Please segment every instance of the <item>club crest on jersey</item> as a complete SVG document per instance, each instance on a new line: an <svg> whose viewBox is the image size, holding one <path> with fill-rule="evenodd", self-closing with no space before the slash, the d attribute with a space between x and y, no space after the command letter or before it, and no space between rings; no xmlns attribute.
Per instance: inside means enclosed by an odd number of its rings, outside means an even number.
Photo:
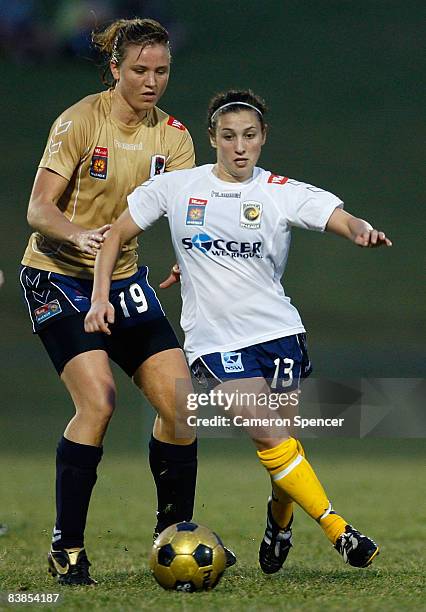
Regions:
<svg viewBox="0 0 426 612"><path fill-rule="evenodd" d="M261 221L263 205L262 203L255 201L245 201L241 203L240 214L240 226L244 228L251 229L259 229L261 225Z"/></svg>
<svg viewBox="0 0 426 612"><path fill-rule="evenodd" d="M150 177L151 177L164 173L165 169L166 161L166 156L158 154L151 156Z"/></svg>
<svg viewBox="0 0 426 612"><path fill-rule="evenodd" d="M227 373L244 372L244 367L242 363L241 353L230 351L232 352L225 352L221 353L221 359L224 370Z"/></svg>
<svg viewBox="0 0 426 612"><path fill-rule="evenodd" d="M54 300L35 309L34 313L36 321L39 324L56 315L63 311L62 310L58 300Z"/></svg>
<svg viewBox="0 0 426 612"><path fill-rule="evenodd" d="M188 204L186 219L186 225L197 226L203 226L205 218L206 207L208 200L191 197Z"/></svg>
<svg viewBox="0 0 426 612"><path fill-rule="evenodd" d="M95 147L91 162L90 171L90 175L95 178L100 179L107 179L108 153L108 148L104 147L99 147Z"/></svg>

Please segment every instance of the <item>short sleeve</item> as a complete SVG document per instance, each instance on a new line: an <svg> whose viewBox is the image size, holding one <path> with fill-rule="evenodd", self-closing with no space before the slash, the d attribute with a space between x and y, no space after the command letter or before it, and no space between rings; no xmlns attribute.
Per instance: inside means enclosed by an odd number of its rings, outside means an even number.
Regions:
<svg viewBox="0 0 426 612"><path fill-rule="evenodd" d="M315 186L289 179L286 185L285 206L285 215L289 224L301 228L319 231L324 231L328 221L331 215L336 208L343 208L343 201L333 194Z"/></svg>
<svg viewBox="0 0 426 612"><path fill-rule="evenodd" d="M166 162L165 172L170 172L175 170L190 169L195 166L195 153L192 139L185 127L185 131L179 131L178 133L179 137L174 139L170 148L170 153ZM176 130L174 127L168 129Z"/></svg>
<svg viewBox="0 0 426 612"><path fill-rule="evenodd" d="M167 212L168 195L169 191L168 185L170 181L168 175L163 174L151 178L137 188L127 197L129 211L133 220L142 230L146 230L150 226Z"/></svg>
<svg viewBox="0 0 426 612"><path fill-rule="evenodd" d="M84 118L78 116L78 113L68 109L55 121L50 131L48 139L39 167L52 170L68 180L70 180L76 168L87 153L87 126Z"/></svg>

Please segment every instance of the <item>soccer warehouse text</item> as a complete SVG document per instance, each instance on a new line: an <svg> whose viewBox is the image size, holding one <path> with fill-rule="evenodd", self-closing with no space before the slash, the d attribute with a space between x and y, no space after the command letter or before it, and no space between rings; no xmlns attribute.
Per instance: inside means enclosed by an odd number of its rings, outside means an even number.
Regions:
<svg viewBox="0 0 426 612"><path fill-rule="evenodd" d="M195 248L206 254L208 253L215 256L229 256L235 258L252 258L250 257L262 258L262 241L252 242L239 242L235 240L226 240L222 238L213 238L206 234L197 234L192 237L188 237L182 238L182 244L187 251Z"/></svg>

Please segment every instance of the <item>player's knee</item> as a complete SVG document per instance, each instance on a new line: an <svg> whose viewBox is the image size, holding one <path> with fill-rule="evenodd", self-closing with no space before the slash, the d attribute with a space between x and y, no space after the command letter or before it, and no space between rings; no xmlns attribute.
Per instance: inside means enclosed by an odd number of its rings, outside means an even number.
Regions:
<svg viewBox="0 0 426 612"><path fill-rule="evenodd" d="M86 418L98 423L103 423L107 424L111 418L115 408L116 396L115 386L112 384L106 384L99 380L99 384L94 385L86 396L84 400L80 402L77 411L84 414Z"/></svg>

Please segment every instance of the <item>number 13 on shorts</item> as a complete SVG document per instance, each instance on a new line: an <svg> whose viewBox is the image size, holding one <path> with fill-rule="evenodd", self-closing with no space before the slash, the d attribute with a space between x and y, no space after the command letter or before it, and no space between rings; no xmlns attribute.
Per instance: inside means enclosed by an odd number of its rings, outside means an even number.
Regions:
<svg viewBox="0 0 426 612"><path fill-rule="evenodd" d="M290 358L281 358L277 357L274 361L275 366L275 370L273 378L270 386L272 389L283 388L287 388L293 385L293 370L294 360ZM282 373L280 376L281 363L282 365Z"/></svg>

